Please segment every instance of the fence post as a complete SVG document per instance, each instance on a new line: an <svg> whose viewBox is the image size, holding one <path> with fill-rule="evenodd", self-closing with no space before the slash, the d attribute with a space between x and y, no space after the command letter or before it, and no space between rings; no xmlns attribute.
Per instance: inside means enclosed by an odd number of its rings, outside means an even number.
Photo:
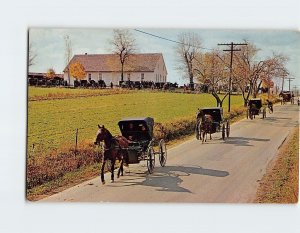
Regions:
<svg viewBox="0 0 300 233"><path fill-rule="evenodd" d="M76 129L76 133L75 146L75 157L77 152L78 136L78 128Z"/></svg>
<svg viewBox="0 0 300 233"><path fill-rule="evenodd" d="M33 142L32 147L31 154L31 158L33 159L33 163L35 166L35 155L34 157L35 149L35 145Z"/></svg>

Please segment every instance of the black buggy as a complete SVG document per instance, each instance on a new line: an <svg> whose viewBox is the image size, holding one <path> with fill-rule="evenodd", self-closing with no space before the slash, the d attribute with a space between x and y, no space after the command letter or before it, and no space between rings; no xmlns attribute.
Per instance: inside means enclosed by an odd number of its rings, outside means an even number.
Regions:
<svg viewBox="0 0 300 233"><path fill-rule="evenodd" d="M166 145L164 139L162 139L158 142L158 149L157 153L153 148L157 143L154 139L153 134L154 123L154 119L150 117L144 118L129 118L121 120L118 124L121 131L122 136L123 136L129 140L128 153L128 164L134 164L138 163L143 160L147 161L147 167L150 174L152 173L155 165L155 155L159 155L159 161L161 166L164 167L166 163L167 157L167 152Z"/></svg>
<svg viewBox="0 0 300 233"><path fill-rule="evenodd" d="M252 121L254 117L255 118L256 115L262 114L262 118L266 118L266 108L267 107L263 106L262 101L260 98L254 98L256 99L251 99L248 101L247 110L247 120L249 117Z"/></svg>
<svg viewBox="0 0 300 233"><path fill-rule="evenodd" d="M203 117L204 115L208 115L212 116L213 121L212 124L212 129L211 133L221 132L222 139L225 140L225 137L229 137L230 133L230 125L229 121L224 118L223 115L223 108L221 107L212 107L210 108L206 108L198 109L197 117L196 130L195 128L196 137L199 141L201 138L202 130L203 130L201 126L202 126Z"/></svg>
<svg viewBox="0 0 300 233"><path fill-rule="evenodd" d="M283 105L288 102L291 102L291 104L294 104L294 100L293 96L294 97L291 91L282 91L279 95L280 98L281 96L281 105Z"/></svg>

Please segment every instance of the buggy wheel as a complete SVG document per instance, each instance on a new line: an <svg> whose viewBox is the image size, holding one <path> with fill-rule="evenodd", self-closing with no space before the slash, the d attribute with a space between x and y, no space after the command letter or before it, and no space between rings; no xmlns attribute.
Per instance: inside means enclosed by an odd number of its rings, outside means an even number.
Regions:
<svg viewBox="0 0 300 233"><path fill-rule="evenodd" d="M159 143L159 161L161 166L164 167L166 163L167 157L167 150L165 142L162 138Z"/></svg>
<svg viewBox="0 0 300 233"><path fill-rule="evenodd" d="M223 124L222 127L222 139L225 140L225 124Z"/></svg>
<svg viewBox="0 0 300 233"><path fill-rule="evenodd" d="M198 128L198 124L196 124L195 131L195 135L197 140L199 140Z"/></svg>
<svg viewBox="0 0 300 233"><path fill-rule="evenodd" d="M230 124L228 120L226 123L226 133L227 139L229 137L230 133Z"/></svg>
<svg viewBox="0 0 300 233"><path fill-rule="evenodd" d="M253 115L252 111L249 110L249 117L252 121L253 119Z"/></svg>
<svg viewBox="0 0 300 233"><path fill-rule="evenodd" d="M149 174L152 174L153 172L153 171L155 164L155 156L154 151L152 146L150 146L147 151L147 166Z"/></svg>
<svg viewBox="0 0 300 233"><path fill-rule="evenodd" d="M197 140L201 140L201 119L199 119L199 121L197 123L195 131L196 137Z"/></svg>

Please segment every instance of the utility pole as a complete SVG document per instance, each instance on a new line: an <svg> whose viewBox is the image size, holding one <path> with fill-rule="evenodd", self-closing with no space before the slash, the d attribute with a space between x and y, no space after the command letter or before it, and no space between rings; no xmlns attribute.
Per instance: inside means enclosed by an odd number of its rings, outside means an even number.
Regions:
<svg viewBox="0 0 300 233"><path fill-rule="evenodd" d="M294 78L290 78L286 79L289 81L289 91L291 91L290 84L293 79L296 79Z"/></svg>
<svg viewBox="0 0 300 233"><path fill-rule="evenodd" d="M294 87L294 95L298 97L299 95L299 89L297 87L300 85L294 85L293 89Z"/></svg>
<svg viewBox="0 0 300 233"><path fill-rule="evenodd" d="M284 87L284 83L285 77L289 74L285 73L282 75L282 85L281 92L283 92Z"/></svg>
<svg viewBox="0 0 300 233"><path fill-rule="evenodd" d="M218 44L218 46L230 46L230 49L226 49L222 51L229 52L231 53L230 66L230 71L229 84L229 88L228 92L229 90L228 99L228 112L230 112L231 100L231 95L232 83L231 79L232 81L232 73L233 57L233 52L237 51L241 51L241 49L234 49L234 46L238 45L242 45L247 46L247 43L236 43L230 42L232 43L228 43Z"/></svg>

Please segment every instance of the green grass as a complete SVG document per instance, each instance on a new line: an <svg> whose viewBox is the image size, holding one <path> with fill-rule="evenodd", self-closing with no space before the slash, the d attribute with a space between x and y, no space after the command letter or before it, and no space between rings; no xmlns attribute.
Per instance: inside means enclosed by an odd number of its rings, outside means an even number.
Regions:
<svg viewBox="0 0 300 233"><path fill-rule="evenodd" d="M121 119L125 117L131 117L150 116L154 118L156 122L164 123L172 121L182 117L195 116L198 107L199 108L216 105L215 99L209 94L187 94L163 92L135 91L125 94L93 96L87 96L83 98L76 98L76 95L83 92L88 95L96 91L100 92L104 91L109 93L109 90L70 89L58 88L34 88L30 87L28 92L29 97L47 96L50 92L55 95L58 92L62 94L68 93L74 96L74 98L58 99L51 99L40 101L29 101L28 106L28 147L30 151L33 143L36 146L42 145L47 150L51 150L57 148L62 144L74 144L76 127L79 129L79 136L78 140L94 140L97 129L97 124L103 124L111 131L113 135L120 134L117 123ZM241 96L232 96L232 106L241 106L243 103ZM227 102L225 102L223 108L227 109Z"/></svg>

